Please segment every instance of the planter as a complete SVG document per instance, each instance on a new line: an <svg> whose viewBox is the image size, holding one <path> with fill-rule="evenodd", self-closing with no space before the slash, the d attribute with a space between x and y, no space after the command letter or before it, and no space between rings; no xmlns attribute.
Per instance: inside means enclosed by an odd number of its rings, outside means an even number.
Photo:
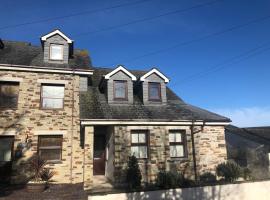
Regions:
<svg viewBox="0 0 270 200"><path fill-rule="evenodd" d="M46 184L47 186L46 182L29 182L27 185L27 191L29 192L33 192L38 193L43 192L46 188Z"/></svg>

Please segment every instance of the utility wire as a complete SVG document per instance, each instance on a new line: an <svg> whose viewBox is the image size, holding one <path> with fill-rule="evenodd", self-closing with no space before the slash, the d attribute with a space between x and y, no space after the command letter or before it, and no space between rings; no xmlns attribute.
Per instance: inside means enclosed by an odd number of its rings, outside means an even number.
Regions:
<svg viewBox="0 0 270 200"><path fill-rule="evenodd" d="M192 81L196 79L199 79L210 74L221 70L225 68L229 65L241 62L250 58L258 55L262 53L270 50L269 43L270 45L270 41L267 42L262 45L258 46L236 56L230 58L221 63L214 66L208 69L194 74L174 83L171 87L176 85L179 84L183 85L184 84L190 81Z"/></svg>
<svg viewBox="0 0 270 200"><path fill-rule="evenodd" d="M121 24L114 26L112 26L96 30L87 32L81 33L74 35L75 37L91 34L107 31L108 31L119 28L131 25L148 21L157 19L165 16L182 13L187 12L191 10L207 6L211 5L224 0L213 0L215 1L210 1L192 6L187 8L175 10L170 12L165 13L153 16L144 18Z"/></svg>
<svg viewBox="0 0 270 200"><path fill-rule="evenodd" d="M115 9L128 6L144 3L153 0L139 0L129 3L125 3L116 5L103 8L92 10L91 10L80 12L75 13L61 16L49 18L38 20L27 22L22 23L18 24L11 25L0 27L0 31L1 30L12 28L29 25L41 23L58 20L67 18L79 16L81 15L92 14L108 10Z"/></svg>
<svg viewBox="0 0 270 200"><path fill-rule="evenodd" d="M116 63L121 63L130 62L136 60L138 60L145 57L151 56L162 53L181 46L185 46L190 44L204 40L217 36L221 35L225 33L233 31L247 26L253 24L264 21L270 19L270 15L266 15L268 16L261 17L239 25L233 26L232 27L208 34L204 36L193 39L176 44L166 48L162 48L142 55L131 58L125 60L119 61ZM116 62L112 63L108 64L110 65L114 65Z"/></svg>

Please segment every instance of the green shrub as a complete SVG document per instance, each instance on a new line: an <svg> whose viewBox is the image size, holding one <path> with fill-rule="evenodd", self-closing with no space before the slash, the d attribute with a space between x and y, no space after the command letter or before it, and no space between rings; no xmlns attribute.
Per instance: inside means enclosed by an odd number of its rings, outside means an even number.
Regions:
<svg viewBox="0 0 270 200"><path fill-rule="evenodd" d="M242 172L241 167L237 164L231 161L230 161L219 164L216 168L216 174L221 177L223 177L226 182L232 182L236 181L240 176L241 178Z"/></svg>
<svg viewBox="0 0 270 200"><path fill-rule="evenodd" d="M200 182L205 183L213 183L217 181L216 179L216 175L212 174L214 173L208 172L203 173L201 176L200 174L199 180L200 178Z"/></svg>
<svg viewBox="0 0 270 200"><path fill-rule="evenodd" d="M184 178L183 174L175 172L160 171L157 176L156 184L158 187L166 189L180 187L184 186L188 183L185 181L188 181Z"/></svg>
<svg viewBox="0 0 270 200"><path fill-rule="evenodd" d="M250 180L254 177L252 177L252 173L250 169L246 167L242 169L242 175L245 180Z"/></svg>
<svg viewBox="0 0 270 200"><path fill-rule="evenodd" d="M129 158L127 170L126 180L130 189L136 189L140 187L141 185L141 181L142 177L141 172L139 167L137 158L133 155L134 156L130 156Z"/></svg>

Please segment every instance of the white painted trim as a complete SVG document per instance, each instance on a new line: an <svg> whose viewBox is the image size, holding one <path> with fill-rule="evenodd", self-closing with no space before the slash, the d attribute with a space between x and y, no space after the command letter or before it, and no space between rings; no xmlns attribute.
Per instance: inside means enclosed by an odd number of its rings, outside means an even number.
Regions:
<svg viewBox="0 0 270 200"><path fill-rule="evenodd" d="M51 69L39 67L34 66L30 66L33 68L31 68L28 66L12 65L0 64L0 70L4 70L19 71L39 72L49 72L53 73L68 74L86 75L93 75L93 71L80 71L64 70L57 68L59 69Z"/></svg>
<svg viewBox="0 0 270 200"><path fill-rule="evenodd" d="M34 135L63 135L67 134L67 131L52 130L47 131L49 130L44 130L42 131L34 131Z"/></svg>
<svg viewBox="0 0 270 200"><path fill-rule="evenodd" d="M42 42L43 41L44 41L48 40L46 39L56 34L58 34L65 39L68 43L72 43L74 41L69 38L63 33L59 30L58 29L56 30L51 32L41 37Z"/></svg>
<svg viewBox="0 0 270 200"><path fill-rule="evenodd" d="M165 83L168 83L169 81L169 79L163 74L155 68L154 68L148 72L140 78L140 81L146 81L147 77L148 77L152 74L155 73L163 79Z"/></svg>
<svg viewBox="0 0 270 200"><path fill-rule="evenodd" d="M12 136L16 135L16 132L18 132L14 129L10 129L4 130L6 129L0 129L0 137L3 136Z"/></svg>
<svg viewBox="0 0 270 200"><path fill-rule="evenodd" d="M52 84L62 84L67 85L68 83L68 81L62 80L56 80L42 79L38 79L37 82L39 83L43 83L47 84L45 83Z"/></svg>
<svg viewBox="0 0 270 200"><path fill-rule="evenodd" d="M5 77L0 77L0 81L11 82L23 82L23 78L9 77L7 77L3 76Z"/></svg>
<svg viewBox="0 0 270 200"><path fill-rule="evenodd" d="M137 79L135 76L122 66L118 66L118 67L109 73L104 76L104 78L108 80L109 78L110 80L110 77L120 71L122 71L130 77L132 77L130 78L134 81L138 80Z"/></svg>
<svg viewBox="0 0 270 200"><path fill-rule="evenodd" d="M81 125L193 125L213 125L217 126L218 125L223 126L231 124L228 122L205 122L205 123L201 121L191 122L193 121L167 121L169 122L163 121L124 121L110 121L106 120L102 121L99 120L95 121L87 121L81 120Z"/></svg>

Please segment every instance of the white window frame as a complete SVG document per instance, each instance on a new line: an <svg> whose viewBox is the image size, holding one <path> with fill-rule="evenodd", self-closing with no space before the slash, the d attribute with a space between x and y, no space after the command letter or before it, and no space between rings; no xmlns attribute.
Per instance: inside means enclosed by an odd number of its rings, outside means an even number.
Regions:
<svg viewBox="0 0 270 200"><path fill-rule="evenodd" d="M63 48L65 47L61 44L50 44L50 60L60 61L63 60L64 54L63 56L64 50ZM61 47L61 58L53 58L52 55L53 50L51 49L54 47Z"/></svg>

